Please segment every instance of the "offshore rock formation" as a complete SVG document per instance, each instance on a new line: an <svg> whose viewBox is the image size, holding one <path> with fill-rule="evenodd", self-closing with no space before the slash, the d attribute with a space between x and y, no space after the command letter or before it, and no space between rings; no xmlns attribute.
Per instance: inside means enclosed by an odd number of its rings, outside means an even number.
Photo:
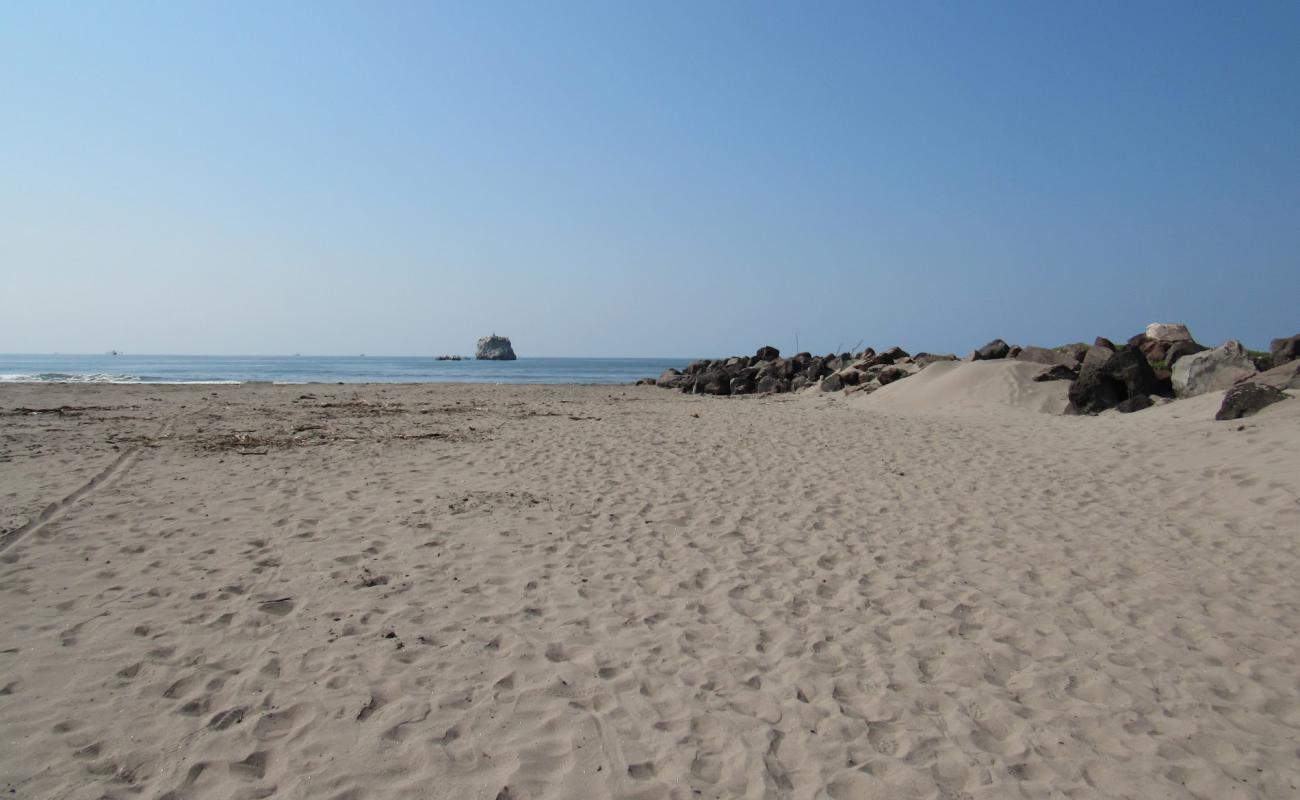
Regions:
<svg viewBox="0 0 1300 800"><path fill-rule="evenodd" d="M475 358L482 360L516 360L516 356L508 337L497 336L495 333L489 336L478 339Z"/></svg>

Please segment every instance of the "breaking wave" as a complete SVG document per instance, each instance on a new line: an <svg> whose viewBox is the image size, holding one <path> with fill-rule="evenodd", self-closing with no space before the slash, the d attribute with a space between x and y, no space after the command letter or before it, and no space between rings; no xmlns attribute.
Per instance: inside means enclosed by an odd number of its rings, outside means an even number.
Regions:
<svg viewBox="0 0 1300 800"><path fill-rule="evenodd" d="M0 374L0 382L43 382L66 383L112 383L116 384L149 382L141 376L122 374L42 372L33 374Z"/></svg>

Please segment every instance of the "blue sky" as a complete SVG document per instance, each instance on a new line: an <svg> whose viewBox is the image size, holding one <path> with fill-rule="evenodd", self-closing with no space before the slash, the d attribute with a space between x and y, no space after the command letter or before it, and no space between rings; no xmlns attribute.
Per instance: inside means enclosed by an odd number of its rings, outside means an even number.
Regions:
<svg viewBox="0 0 1300 800"><path fill-rule="evenodd" d="M1021 3L154 3L6 3L0 11L0 352L468 353L478 335L508 333L522 355L694 356L750 352L762 344L826 351L859 343L963 353L994 337L1038 345L1130 335L1151 321L1185 321L1205 344L1235 336L1256 347L1300 329L1300 3Z"/></svg>

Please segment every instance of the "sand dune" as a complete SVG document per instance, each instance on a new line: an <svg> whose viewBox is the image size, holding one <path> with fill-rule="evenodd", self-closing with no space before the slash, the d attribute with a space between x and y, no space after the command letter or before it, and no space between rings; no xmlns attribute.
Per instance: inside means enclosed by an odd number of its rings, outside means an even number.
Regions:
<svg viewBox="0 0 1300 800"><path fill-rule="evenodd" d="M1019 365L938 365L868 397L701 398L642 387L0 387L0 407L101 406L97 411L0 416L0 492L11 529L38 519L0 552L0 788L32 798L697 798L1295 798L1300 781L1300 494L1300 402L1283 402L1244 422L1213 423L1214 396L1117 417L1068 418L1030 412L1063 403L1064 383L1026 385ZM129 450L131 461L90 487L86 483ZM42 523L39 510L76 494Z"/></svg>
<svg viewBox="0 0 1300 800"><path fill-rule="evenodd" d="M868 408L883 411L913 411L953 413L986 412L992 409L1014 409L1060 415L1067 403L1068 381L1035 382L1033 378L1046 370L1045 365L1010 360L936 362L911 378L895 382L857 400Z"/></svg>

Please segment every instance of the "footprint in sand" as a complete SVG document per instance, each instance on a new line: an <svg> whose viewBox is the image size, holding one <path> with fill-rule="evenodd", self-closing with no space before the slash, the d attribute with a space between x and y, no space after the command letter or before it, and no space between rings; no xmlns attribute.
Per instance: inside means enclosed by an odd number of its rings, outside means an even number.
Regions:
<svg viewBox="0 0 1300 800"><path fill-rule="evenodd" d="M243 721L247 710L245 707L238 707L219 712L208 722L207 727L214 730L224 730Z"/></svg>
<svg viewBox="0 0 1300 800"><path fill-rule="evenodd" d="M629 776L638 780L648 780L653 778L656 773L655 765L651 762L643 762L645 763L632 764L628 766L627 771Z"/></svg>
<svg viewBox="0 0 1300 800"><path fill-rule="evenodd" d="M228 767L231 774L243 780L259 780L264 777L269 759L268 753L264 751L255 751L243 760L229 763Z"/></svg>
<svg viewBox="0 0 1300 800"><path fill-rule="evenodd" d="M253 734L257 739L268 740L282 738L288 735L295 727L302 714L301 710L297 705L284 710L265 714L257 722L254 727Z"/></svg>
<svg viewBox="0 0 1300 800"><path fill-rule="evenodd" d="M259 611L277 616L283 616L288 614L294 609L295 605L291 598L286 597L262 602L257 605Z"/></svg>

